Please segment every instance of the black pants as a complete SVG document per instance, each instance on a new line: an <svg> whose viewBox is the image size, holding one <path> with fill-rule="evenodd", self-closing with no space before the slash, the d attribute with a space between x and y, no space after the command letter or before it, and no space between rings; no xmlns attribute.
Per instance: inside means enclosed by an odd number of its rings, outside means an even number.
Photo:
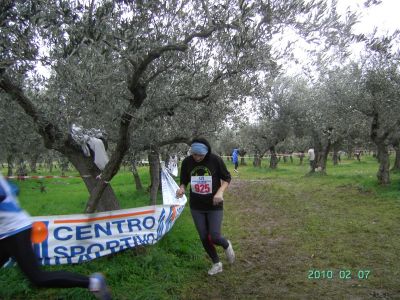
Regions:
<svg viewBox="0 0 400 300"><path fill-rule="evenodd" d="M76 287L89 288L89 277L78 274L62 271L47 272L42 270L41 269L36 256L33 250L30 238L31 232L31 228L9 237L0 240L0 267L4 265L11 256L16 262L21 270L36 287L48 287L69 288Z"/></svg>
<svg viewBox="0 0 400 300"><path fill-rule="evenodd" d="M224 249L228 248L229 244L225 238L221 236L221 228L223 216L223 210L204 211L194 210L190 210L197 230L204 248L214 264L220 261L216 250L214 245L218 245L223 247Z"/></svg>

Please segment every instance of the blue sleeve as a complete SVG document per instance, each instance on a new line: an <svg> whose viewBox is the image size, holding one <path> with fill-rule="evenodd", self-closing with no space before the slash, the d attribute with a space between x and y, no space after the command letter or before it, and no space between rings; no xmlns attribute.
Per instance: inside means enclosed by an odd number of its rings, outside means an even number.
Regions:
<svg viewBox="0 0 400 300"><path fill-rule="evenodd" d="M6 194L4 190L0 184L0 202L1 202L6 198Z"/></svg>
<svg viewBox="0 0 400 300"><path fill-rule="evenodd" d="M17 196L19 193L19 188L15 185L13 183L7 182L7 183L9 186L13 195ZM5 199L7 195L5 191L1 185L0 186L0 202L4 200Z"/></svg>

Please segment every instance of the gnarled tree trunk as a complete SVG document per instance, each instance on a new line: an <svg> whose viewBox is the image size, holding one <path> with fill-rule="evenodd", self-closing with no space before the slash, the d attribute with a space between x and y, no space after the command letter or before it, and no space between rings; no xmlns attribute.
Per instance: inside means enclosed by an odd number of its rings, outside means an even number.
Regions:
<svg viewBox="0 0 400 300"><path fill-rule="evenodd" d="M379 144L381 145L377 145L378 150L377 157L378 155L379 168L377 173L378 183L382 185L385 185L390 184L390 173L389 171L390 167L389 154L387 146L384 144Z"/></svg>
<svg viewBox="0 0 400 300"><path fill-rule="evenodd" d="M141 181L136 165L136 160L131 160L131 168L132 174L134 178L135 186L137 191L141 191L143 190L143 186L141 182Z"/></svg>
<svg viewBox="0 0 400 300"><path fill-rule="evenodd" d="M90 194L94 192L94 189L97 183L104 179L97 177L102 173L93 162L93 157L88 157L84 156L82 152L78 150L71 147L65 153L69 160L72 164L77 170L82 178ZM107 181L104 191L101 196L96 209L97 212L104 211L115 210L120 209L120 206L116 196L110 184Z"/></svg>
<svg viewBox="0 0 400 300"><path fill-rule="evenodd" d="M12 176L13 174L13 157L12 155L8 155L7 158L7 176Z"/></svg>
<svg viewBox="0 0 400 300"><path fill-rule="evenodd" d="M35 154L31 157L30 162L30 170L32 173L36 173L37 171L37 162L39 158L40 155L39 154Z"/></svg>
<svg viewBox="0 0 400 300"><path fill-rule="evenodd" d="M394 146L395 154L395 159L394 164L391 170L397 172L399 172L400 170L400 146L398 142L396 145L392 145Z"/></svg>
<svg viewBox="0 0 400 300"><path fill-rule="evenodd" d="M159 153L157 149L153 149L149 151L148 156L150 172L151 181L150 190L150 205L155 205L157 200L158 188L159 190L160 184L160 166Z"/></svg>
<svg viewBox="0 0 400 300"><path fill-rule="evenodd" d="M321 169L321 171L319 171L323 174L326 174L326 170L327 160L330 149L331 144L329 140L327 144L323 149L322 148L321 154L319 158L319 166Z"/></svg>
<svg viewBox="0 0 400 300"><path fill-rule="evenodd" d="M325 143L322 145L321 150L319 153L320 155L318 159L319 163L320 171L322 174L326 174L327 161L328 159L329 152L331 148L332 143L331 140L331 135L333 130L332 128L328 128L325 132L325 133L327 136Z"/></svg>
<svg viewBox="0 0 400 300"><path fill-rule="evenodd" d="M377 156L379 164L379 168L377 174L378 184L385 185L390 184L390 174L389 169L390 167L389 154L386 142L389 132L383 131L380 127L379 117L378 113L374 113L371 125L371 138L375 144L377 148Z"/></svg>
<svg viewBox="0 0 400 300"><path fill-rule="evenodd" d="M334 166L338 165L339 161L340 161L340 157L338 151L339 153L340 146L338 142L336 142L332 145L333 151L333 158L332 156L333 164Z"/></svg>
<svg viewBox="0 0 400 300"><path fill-rule="evenodd" d="M240 165L246 165L245 158L244 156L247 154L247 151L243 150L239 150L240 161Z"/></svg>
<svg viewBox="0 0 400 300"><path fill-rule="evenodd" d="M277 155L275 150L275 146L272 146L269 148L271 156L270 162L270 166L268 166L272 169L276 169L278 164L278 160Z"/></svg>
<svg viewBox="0 0 400 300"><path fill-rule="evenodd" d="M262 156L258 153L260 152L256 152L254 155L253 166L256 167L261 167Z"/></svg>

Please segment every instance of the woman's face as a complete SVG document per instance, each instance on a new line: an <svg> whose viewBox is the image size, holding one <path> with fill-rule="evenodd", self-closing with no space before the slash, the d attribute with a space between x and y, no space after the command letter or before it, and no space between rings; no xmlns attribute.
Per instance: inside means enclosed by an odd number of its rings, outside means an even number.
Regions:
<svg viewBox="0 0 400 300"><path fill-rule="evenodd" d="M197 162L200 162L204 159L205 155L193 154L192 155L193 159Z"/></svg>

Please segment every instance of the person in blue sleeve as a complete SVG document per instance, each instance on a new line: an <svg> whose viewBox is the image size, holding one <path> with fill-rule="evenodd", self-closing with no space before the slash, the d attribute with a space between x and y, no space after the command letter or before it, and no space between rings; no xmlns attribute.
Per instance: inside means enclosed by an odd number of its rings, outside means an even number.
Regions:
<svg viewBox="0 0 400 300"><path fill-rule="evenodd" d="M201 241L205 250L211 259L213 264L211 268L208 272L209 275L214 275L223 271L223 268L214 245L222 246L225 251L226 256L229 263L233 263L235 259L235 254L233 250L231 242L221 235L221 228L223 216L223 193L227 188L231 180L231 175L227 169L222 159L211 152L211 147L207 140L198 137L191 142L191 154L182 161L180 180L180 187L176 193L176 197L183 197L186 187L190 183L190 194L189 201L192 216Z"/></svg>
<svg viewBox="0 0 400 300"><path fill-rule="evenodd" d="M238 149L234 149L232 155L232 161L234 165L234 170L237 174L238 173L239 157L238 158L239 154L239 150Z"/></svg>
<svg viewBox="0 0 400 300"><path fill-rule="evenodd" d="M4 265L10 258L14 259L24 275L37 287L67 288L78 287L87 288L99 299L107 300L112 298L103 275L99 273L93 273L90 277L74 273L62 271L52 271L54 272L43 271L38 263L37 258L33 250L31 238L32 223L28 214L20 208L17 197L19 188L5 180L0 172L0 267Z"/></svg>

